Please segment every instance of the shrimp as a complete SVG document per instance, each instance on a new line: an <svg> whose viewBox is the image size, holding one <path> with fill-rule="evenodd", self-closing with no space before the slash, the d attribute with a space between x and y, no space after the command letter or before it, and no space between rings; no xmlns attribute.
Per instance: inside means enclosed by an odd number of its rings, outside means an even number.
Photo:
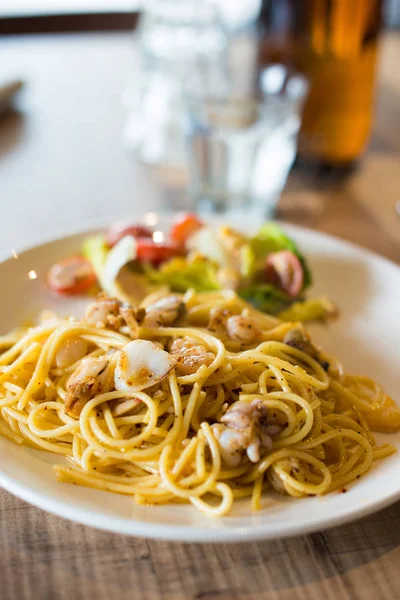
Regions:
<svg viewBox="0 0 400 600"><path fill-rule="evenodd" d="M107 328L119 331L125 324L128 328L131 339L137 339L139 333L138 328L138 324L134 309L130 305L120 302L118 299L109 297L105 294L99 294L97 300L89 305L85 314L85 320L91 324L97 327Z"/></svg>
<svg viewBox="0 0 400 600"><path fill-rule="evenodd" d="M209 366L215 358L215 355L207 350L203 345L187 338L177 338L171 343L170 350L171 354L179 358L179 361L176 368L177 375L180 376L190 375L196 373L201 366L204 365Z"/></svg>
<svg viewBox="0 0 400 600"><path fill-rule="evenodd" d="M235 402L220 419L220 423L213 424L212 428L219 445L221 455L226 465L232 468L238 466L245 454L251 462L255 463L260 460L260 454L261 450L267 451L272 449L273 444L272 439L272 434L277 434L282 430L278 427L272 429L268 423L268 414L267 410L261 401L255 400L250 403L239 401Z"/></svg>
<svg viewBox="0 0 400 600"><path fill-rule="evenodd" d="M89 322L89 323L98 327L108 327L117 329L122 326L122 319L120 315L120 309L121 303L115 298L111 298L104 294L99 294L96 301L89 305L85 313L85 320Z"/></svg>
<svg viewBox="0 0 400 600"><path fill-rule="evenodd" d="M255 319L250 316L244 311L239 315L233 315L231 311L227 309L222 309L217 307L210 310L209 317L208 329L217 335L228 336L230 339L246 343L250 343L261 337L261 329Z"/></svg>
<svg viewBox="0 0 400 600"><path fill-rule="evenodd" d="M168 295L147 306L143 324L146 327L167 327L175 324L185 313L185 305L181 296L175 295Z"/></svg>
<svg viewBox="0 0 400 600"><path fill-rule="evenodd" d="M105 393L114 389L114 367L109 359L105 357L88 357L83 359L68 380L66 388L67 390L67 395L65 399L65 411L70 417L78 418L84 406L87 402L98 394Z"/></svg>
<svg viewBox="0 0 400 600"><path fill-rule="evenodd" d="M246 343L251 343L261 337L261 331L255 319L249 316L241 314L243 315L234 315L228 318L226 324L226 329L228 334L231 339Z"/></svg>

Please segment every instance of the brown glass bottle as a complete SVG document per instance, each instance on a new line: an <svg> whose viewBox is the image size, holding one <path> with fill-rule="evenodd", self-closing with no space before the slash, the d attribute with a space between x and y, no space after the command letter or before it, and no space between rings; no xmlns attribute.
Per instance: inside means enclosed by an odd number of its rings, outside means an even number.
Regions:
<svg viewBox="0 0 400 600"><path fill-rule="evenodd" d="M347 164L355 160L365 148L371 131L379 30L381 23L382 0L264 0L260 16L260 61L262 66L272 61L282 62L302 71L310 79L310 91L304 107L299 143L299 155L335 165Z"/></svg>

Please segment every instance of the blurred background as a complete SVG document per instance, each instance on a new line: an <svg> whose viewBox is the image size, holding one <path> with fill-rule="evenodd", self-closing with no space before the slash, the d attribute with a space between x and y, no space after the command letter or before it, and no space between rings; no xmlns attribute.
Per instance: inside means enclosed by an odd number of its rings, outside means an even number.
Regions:
<svg viewBox="0 0 400 600"><path fill-rule="evenodd" d="M348 198L356 198L365 213L385 221L385 226L397 234L396 212L400 207L399 163L400 139L395 123L399 118L400 0L144 0L1 0L0 11L0 203L11 223L8 243L16 227L22 236L39 236L49 227L52 231L103 216L114 218L136 212L186 208L212 212L240 212L287 219L357 240L353 220L346 218L354 209ZM390 183L380 204L376 200L385 181ZM34 217L41 230L31 231ZM379 210L384 202L389 209Z"/></svg>

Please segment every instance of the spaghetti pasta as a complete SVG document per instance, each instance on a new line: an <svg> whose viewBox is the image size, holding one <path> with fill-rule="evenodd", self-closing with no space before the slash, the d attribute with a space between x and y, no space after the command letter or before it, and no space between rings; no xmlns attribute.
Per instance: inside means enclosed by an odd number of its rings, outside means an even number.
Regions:
<svg viewBox="0 0 400 600"><path fill-rule="evenodd" d="M15 442L65 457L53 467L58 480L131 496L139 504L189 503L211 516L228 515L237 498L250 497L252 510L260 509L264 492L271 488L294 497L325 494L341 488L368 472L373 462L396 452L392 445L377 446L371 430L395 431L400 427L400 410L372 379L345 375L340 364L314 346L300 323L285 323L253 309L232 292L191 293L144 300L142 309L127 308L116 300L102 296L82 319L50 317L33 328L20 329L0 338L0 434Z"/></svg>

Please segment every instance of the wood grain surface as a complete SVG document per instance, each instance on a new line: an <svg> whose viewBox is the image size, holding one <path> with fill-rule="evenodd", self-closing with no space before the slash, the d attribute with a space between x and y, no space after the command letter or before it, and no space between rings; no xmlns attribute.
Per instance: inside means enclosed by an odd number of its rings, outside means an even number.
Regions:
<svg viewBox="0 0 400 600"><path fill-rule="evenodd" d="M400 503L351 525L285 541L223 545L190 545L142 540L100 532L52 516L0 491L0 600L67 600L184 599L228 599L232 598L277 600L396 599L400 597ZM9 78L23 78L28 82L18 110L0 122L0 212L2 223L0 254L55 236L100 216L111 217L169 206L188 206L186 196L169 182L168 191L160 184L160 173L150 173L136 164L121 143L125 114L121 97L128 72L134 75L137 64L133 38L125 34L45 36L0 38L0 82ZM392 32L383 39L375 130L369 150L357 168L346 175L294 168L279 209L282 218L346 238L400 262L400 221L394 206L400 199L400 36Z"/></svg>

